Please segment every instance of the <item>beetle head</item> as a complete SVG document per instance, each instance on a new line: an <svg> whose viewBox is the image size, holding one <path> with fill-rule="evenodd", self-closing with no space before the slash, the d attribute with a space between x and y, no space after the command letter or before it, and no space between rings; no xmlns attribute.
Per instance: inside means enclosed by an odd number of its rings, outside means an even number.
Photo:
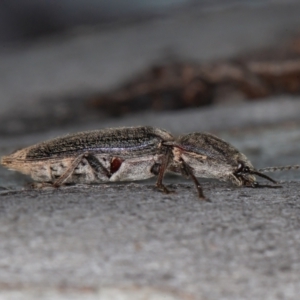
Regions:
<svg viewBox="0 0 300 300"><path fill-rule="evenodd" d="M236 176L240 182L241 180L242 185L252 187L258 187L262 186L256 181L255 175L259 176L268 180L275 184L277 184L277 182L268 176L260 172L253 168L248 166L244 163L240 161L239 162L238 167L236 171L234 172L235 178Z"/></svg>

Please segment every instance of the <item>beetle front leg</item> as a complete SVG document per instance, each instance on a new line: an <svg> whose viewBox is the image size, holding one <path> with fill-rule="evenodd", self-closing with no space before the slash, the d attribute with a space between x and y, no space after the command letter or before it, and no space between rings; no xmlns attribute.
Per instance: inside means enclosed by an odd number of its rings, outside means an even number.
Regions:
<svg viewBox="0 0 300 300"><path fill-rule="evenodd" d="M184 175L188 175L193 181L196 187L198 193L198 197L202 200L207 200L205 201L209 200L204 196L202 188L196 177L193 172L193 171L189 165L181 158L180 161L181 166L181 170Z"/></svg>

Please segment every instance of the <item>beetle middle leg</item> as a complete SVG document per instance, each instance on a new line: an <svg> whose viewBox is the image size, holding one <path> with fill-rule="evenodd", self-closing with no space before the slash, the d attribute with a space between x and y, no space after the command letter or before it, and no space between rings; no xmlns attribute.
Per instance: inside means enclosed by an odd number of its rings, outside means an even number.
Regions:
<svg viewBox="0 0 300 300"><path fill-rule="evenodd" d="M162 162L159 169L157 182L156 183L156 187L161 191L167 194L172 193L172 191L168 190L166 186L162 183L163 178L169 163L170 157L170 153L168 149L166 153L163 157Z"/></svg>

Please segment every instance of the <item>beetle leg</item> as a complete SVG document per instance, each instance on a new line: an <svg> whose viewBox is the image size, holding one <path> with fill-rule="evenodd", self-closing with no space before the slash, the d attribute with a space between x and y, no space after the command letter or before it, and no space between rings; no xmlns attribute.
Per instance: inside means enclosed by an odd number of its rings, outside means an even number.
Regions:
<svg viewBox="0 0 300 300"><path fill-rule="evenodd" d="M208 199L204 196L202 188L196 177L193 172L192 168L181 158L180 160L181 166L181 170L183 174L187 174L193 180L195 185L198 192L198 195L201 200L206 200Z"/></svg>
<svg viewBox="0 0 300 300"><path fill-rule="evenodd" d="M96 175L99 173L103 173L109 178L110 178L112 174L108 171L94 155L90 154L85 154L84 157L88 162L94 172L95 176Z"/></svg>
<svg viewBox="0 0 300 300"><path fill-rule="evenodd" d="M75 169L81 161L84 156L84 154L81 154L75 158L67 169L53 184L54 187L58 187L62 185L74 171Z"/></svg>
<svg viewBox="0 0 300 300"><path fill-rule="evenodd" d="M31 189L29 190L34 189L41 189L49 187L53 188L53 184L46 182L34 182L26 184L26 188Z"/></svg>
<svg viewBox="0 0 300 300"><path fill-rule="evenodd" d="M168 149L167 152L163 157L162 162L162 163L159 170L158 177L156 184L156 187L160 190L167 194L173 192L169 190L168 190L166 186L164 185L163 185L162 181L168 165L170 157L170 153Z"/></svg>

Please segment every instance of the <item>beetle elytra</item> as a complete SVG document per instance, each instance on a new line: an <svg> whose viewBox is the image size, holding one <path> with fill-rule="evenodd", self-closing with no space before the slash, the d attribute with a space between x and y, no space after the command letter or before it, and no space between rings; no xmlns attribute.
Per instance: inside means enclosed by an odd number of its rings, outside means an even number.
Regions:
<svg viewBox="0 0 300 300"><path fill-rule="evenodd" d="M8 168L31 176L36 182L49 183L57 187L66 183L87 183L117 181L122 181L143 180L158 175L159 180L157 184L160 189L167 191L162 182L162 178L168 163L166 151L168 148L162 145L162 141L169 141L173 140L172 135L166 131L148 126L142 127L132 127L112 128L78 133L69 135L44 142L22 149L2 158L1 164Z"/></svg>

